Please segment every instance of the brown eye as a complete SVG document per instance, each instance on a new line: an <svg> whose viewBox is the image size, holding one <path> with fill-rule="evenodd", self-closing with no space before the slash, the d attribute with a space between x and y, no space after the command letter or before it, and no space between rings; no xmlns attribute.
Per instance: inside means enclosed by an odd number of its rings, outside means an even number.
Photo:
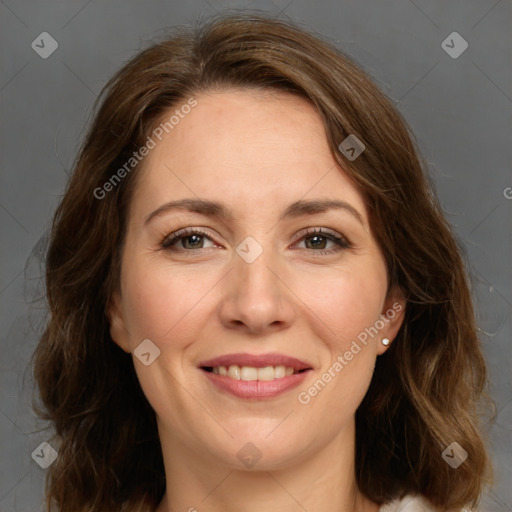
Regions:
<svg viewBox="0 0 512 512"><path fill-rule="evenodd" d="M350 242L344 237L332 232L326 232L321 229L315 229L306 231L298 242L305 242L306 248L312 251L317 252L320 254L328 254L337 252L345 248L350 248L351 246ZM327 245L330 241L335 246L328 249Z"/></svg>
<svg viewBox="0 0 512 512"><path fill-rule="evenodd" d="M191 229L187 230L180 230L166 237L161 244L162 248L170 251L191 250L209 248L204 246L205 240L211 240L211 238L203 231L196 229Z"/></svg>

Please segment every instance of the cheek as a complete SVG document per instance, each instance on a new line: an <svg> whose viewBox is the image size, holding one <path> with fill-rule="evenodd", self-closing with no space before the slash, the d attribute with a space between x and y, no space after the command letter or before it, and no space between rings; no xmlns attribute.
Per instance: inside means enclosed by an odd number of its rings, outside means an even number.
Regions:
<svg viewBox="0 0 512 512"><path fill-rule="evenodd" d="M304 313L308 315L310 323L317 326L319 337L327 342L332 352L338 353L343 351L367 328L375 324L381 314L387 289L386 275L385 268L381 262L377 261L360 268L351 267L328 273L324 272L314 276L302 276L298 284L298 295L305 303Z"/></svg>
<svg viewBox="0 0 512 512"><path fill-rule="evenodd" d="M132 346L147 338L151 339L158 345L167 349L188 344L195 332L194 326L198 326L202 310L207 301L203 300L218 281L218 276L213 272L201 272L201 278L197 279L197 273L190 272L186 273L174 266L158 265L153 265L149 262L134 262L125 267L125 279L123 283L124 317L126 322L128 335ZM167 343L172 340L172 344Z"/></svg>
<svg viewBox="0 0 512 512"><path fill-rule="evenodd" d="M314 279L306 277L301 280L300 297L307 297L304 301L307 306L304 310L308 317L308 323L314 327L316 338L323 341L318 347L319 352L324 354L322 358L322 367L311 386L300 390L298 401L314 414L325 415L326 410L340 412L326 419L325 427L335 429L354 413L365 395L372 378L376 359L376 351L378 336L371 338L364 331L374 325L382 311L387 290L387 284L385 267L382 261L375 259L371 262L360 266L350 266L329 275L319 273Z"/></svg>
<svg viewBox="0 0 512 512"><path fill-rule="evenodd" d="M175 266L135 260L125 266L123 286L124 315L130 345L132 352L144 339L149 339L161 350L158 357L150 366L144 366L134 356L134 364L138 379L146 397L159 416L168 417L187 418L188 395L183 396L182 387L175 383L186 382L187 377L183 375L182 358L184 351L201 337L202 327L201 319L205 318L206 297L219 278L214 272L201 272L201 279L197 279L197 272L190 272L186 274ZM184 423L180 428L187 429ZM181 420L177 419L177 424L181 424Z"/></svg>

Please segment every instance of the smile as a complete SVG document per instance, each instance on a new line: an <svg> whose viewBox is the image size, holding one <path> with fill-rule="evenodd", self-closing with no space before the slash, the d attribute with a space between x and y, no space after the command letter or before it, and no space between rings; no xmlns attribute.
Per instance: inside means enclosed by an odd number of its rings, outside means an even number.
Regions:
<svg viewBox="0 0 512 512"><path fill-rule="evenodd" d="M291 367L287 367L283 365L273 366L268 366L259 368L248 366L229 365L231 366L223 366L209 367L203 368L207 371L210 371L217 375L223 375L235 380L252 381L271 381L275 379L280 379L306 370L300 370L296 371Z"/></svg>
<svg viewBox="0 0 512 512"><path fill-rule="evenodd" d="M311 365L295 358L279 354L252 355L248 354L230 354L199 363L199 368L215 388L223 393L246 399L265 399L277 397L301 384L312 369Z"/></svg>

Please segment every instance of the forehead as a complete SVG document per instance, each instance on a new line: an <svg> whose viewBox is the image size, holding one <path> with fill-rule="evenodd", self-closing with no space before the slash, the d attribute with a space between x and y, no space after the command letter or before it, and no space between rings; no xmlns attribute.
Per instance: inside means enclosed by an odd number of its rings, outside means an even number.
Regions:
<svg viewBox="0 0 512 512"><path fill-rule="evenodd" d="M339 166L330 151L322 119L314 107L307 101L297 96L285 93L254 90L230 90L195 95L197 105L186 114L156 145L145 159L139 175L136 196L143 201L157 203L194 195L222 201L239 202L241 207L248 208L250 204L269 207L276 202L288 203L306 196L310 199L325 198L348 200L365 212L361 196L353 183ZM179 108L179 103L161 118L166 120Z"/></svg>

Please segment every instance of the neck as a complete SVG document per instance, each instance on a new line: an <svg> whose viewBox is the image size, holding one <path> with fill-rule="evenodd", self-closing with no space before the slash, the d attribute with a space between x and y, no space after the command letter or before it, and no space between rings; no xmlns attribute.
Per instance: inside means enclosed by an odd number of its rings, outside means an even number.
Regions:
<svg viewBox="0 0 512 512"><path fill-rule="evenodd" d="M355 478L354 462L355 424L353 419L328 446L317 446L305 447L303 454L284 464L274 467L268 464L258 472L257 466L249 470L240 470L238 466L222 463L203 454L188 449L183 444L172 442L172 438L160 425L160 431L167 482L166 492L156 512L177 512L184 511L195 512L260 512L264 510L291 510L317 512L378 512L378 505L364 497L358 490Z"/></svg>

